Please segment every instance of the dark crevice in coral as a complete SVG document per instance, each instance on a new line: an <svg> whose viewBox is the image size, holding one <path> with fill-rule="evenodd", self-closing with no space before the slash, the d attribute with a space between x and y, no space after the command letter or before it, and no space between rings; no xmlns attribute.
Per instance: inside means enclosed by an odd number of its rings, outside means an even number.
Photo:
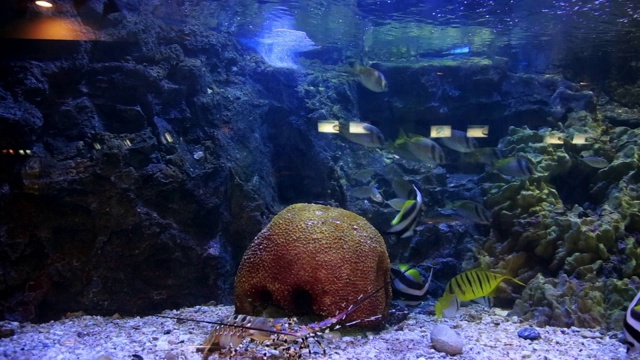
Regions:
<svg viewBox="0 0 640 360"><path fill-rule="evenodd" d="M303 288L294 289L291 293L291 302L294 307L294 314L300 316L305 315L309 315L314 313L313 308L313 297L309 291Z"/></svg>

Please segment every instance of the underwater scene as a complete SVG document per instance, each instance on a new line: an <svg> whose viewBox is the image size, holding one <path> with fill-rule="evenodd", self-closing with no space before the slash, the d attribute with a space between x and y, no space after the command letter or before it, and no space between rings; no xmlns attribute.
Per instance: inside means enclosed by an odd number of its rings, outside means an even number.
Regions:
<svg viewBox="0 0 640 360"><path fill-rule="evenodd" d="M0 359L146 360L231 359L640 359L640 2L633 0L385 0L166 0L15 0L0 4Z"/></svg>

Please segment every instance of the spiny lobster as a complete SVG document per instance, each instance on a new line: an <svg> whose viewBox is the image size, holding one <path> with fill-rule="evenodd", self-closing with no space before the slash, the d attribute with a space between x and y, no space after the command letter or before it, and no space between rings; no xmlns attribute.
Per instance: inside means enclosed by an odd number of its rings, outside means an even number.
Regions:
<svg viewBox="0 0 640 360"><path fill-rule="evenodd" d="M308 340L313 339L322 350L323 356L326 356L326 350L323 343L316 337L341 327L338 323L345 318L373 296L391 284L393 278L366 296L360 296L355 304L350 306L345 310L332 317L319 322L305 325L298 324L297 318L273 318L257 317L237 314L230 316L223 321L206 321L159 315L155 316L180 320L202 322L216 325L201 347L204 360L208 359L214 352L230 351L229 356L233 356L238 350L252 342L260 344L272 349L286 359L300 359L305 349L312 355ZM373 317L348 323L343 325L349 326L359 322L372 320L383 316L378 315ZM269 352L261 355L264 360L268 357ZM413 268L409 267L405 272Z"/></svg>

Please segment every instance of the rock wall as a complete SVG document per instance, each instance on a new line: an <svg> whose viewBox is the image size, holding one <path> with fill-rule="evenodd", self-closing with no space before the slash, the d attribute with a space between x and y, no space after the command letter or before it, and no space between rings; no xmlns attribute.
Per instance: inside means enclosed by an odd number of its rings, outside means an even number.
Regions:
<svg viewBox="0 0 640 360"><path fill-rule="evenodd" d="M0 160L0 310L6 319L44 321L78 309L93 314L140 314L211 301L230 303L234 271L246 246L279 209L279 203L339 198L339 192L331 190L329 159L317 146L316 123L303 122L305 107L298 92L300 73L267 67L255 53L241 49L234 39L222 32L204 31L200 26L173 28L150 18L127 16L119 11L108 16L108 42L78 42L71 53L68 46L57 52L55 42L25 41L30 49L25 59L5 58L0 65L0 143L3 149L16 149L16 155L5 153ZM18 155L18 149L30 149L28 154Z"/></svg>

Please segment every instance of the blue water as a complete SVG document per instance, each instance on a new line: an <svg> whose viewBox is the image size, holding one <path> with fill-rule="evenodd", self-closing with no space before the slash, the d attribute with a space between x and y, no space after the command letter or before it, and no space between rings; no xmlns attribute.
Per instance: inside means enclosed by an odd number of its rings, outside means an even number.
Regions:
<svg viewBox="0 0 640 360"><path fill-rule="evenodd" d="M338 0L309 1L233 1L211 2L218 26L234 33L241 38L254 40L254 47L262 41L262 52L269 63L292 67L297 67L296 54L307 49L294 48L301 44L294 37L289 45L280 43L276 55L264 45L274 24L284 24L283 28L298 31L308 35L307 46L334 46L343 49L345 55L375 61L411 62L448 53L452 50L467 47L471 56L499 56L509 58L517 71L545 73L556 71L558 67L581 58L583 63L595 62L595 66L611 66L611 58L615 56L616 66L635 65L640 59L640 0L611 1L594 0L590 1L511 0L481 1L408 0L396 1L359 0L355 1Z"/></svg>

